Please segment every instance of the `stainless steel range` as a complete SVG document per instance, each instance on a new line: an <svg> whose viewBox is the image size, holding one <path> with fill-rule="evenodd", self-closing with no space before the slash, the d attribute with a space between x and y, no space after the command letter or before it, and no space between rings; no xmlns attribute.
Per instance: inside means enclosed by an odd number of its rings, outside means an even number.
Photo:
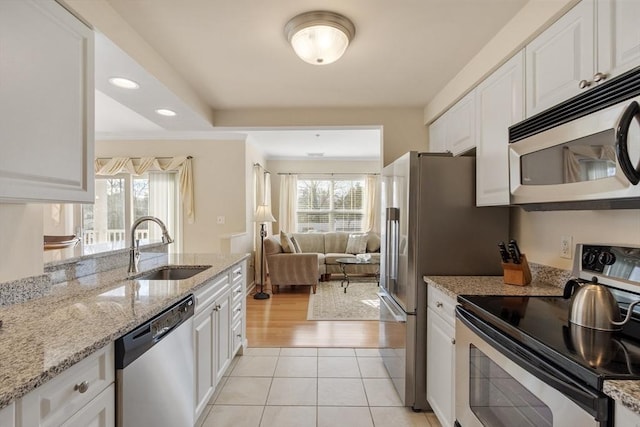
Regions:
<svg viewBox="0 0 640 427"><path fill-rule="evenodd" d="M459 296L456 317L456 410L457 426L613 426L613 401L602 392L604 381L610 379L640 379L640 309L634 309L630 321L617 331L596 329L570 322L573 284L568 284L564 296L551 297L547 296ZM616 321L623 317L630 303L640 299L640 247L580 244L576 248L573 274L578 282L597 282L606 286L615 298L621 312Z"/></svg>

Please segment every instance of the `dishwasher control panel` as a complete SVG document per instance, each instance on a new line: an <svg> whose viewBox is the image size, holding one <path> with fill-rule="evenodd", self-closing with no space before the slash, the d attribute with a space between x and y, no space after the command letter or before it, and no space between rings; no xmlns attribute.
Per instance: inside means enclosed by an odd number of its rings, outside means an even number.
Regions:
<svg viewBox="0 0 640 427"><path fill-rule="evenodd" d="M154 340L159 338L179 325L185 320L192 316L194 311L194 301L192 296L184 300L174 306L152 321L150 327L152 336Z"/></svg>

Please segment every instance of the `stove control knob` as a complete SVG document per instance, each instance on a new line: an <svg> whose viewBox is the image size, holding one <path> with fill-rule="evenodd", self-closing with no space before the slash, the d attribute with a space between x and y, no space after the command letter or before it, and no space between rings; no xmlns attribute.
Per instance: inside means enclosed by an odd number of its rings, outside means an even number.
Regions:
<svg viewBox="0 0 640 427"><path fill-rule="evenodd" d="M583 265L587 267L592 266L595 262L597 258L597 257L595 252L591 250L586 250L588 251L585 251L582 257Z"/></svg>
<svg viewBox="0 0 640 427"><path fill-rule="evenodd" d="M611 265L615 263L616 259L615 255L612 253L608 251L604 251L599 255L598 260L599 262L604 265Z"/></svg>

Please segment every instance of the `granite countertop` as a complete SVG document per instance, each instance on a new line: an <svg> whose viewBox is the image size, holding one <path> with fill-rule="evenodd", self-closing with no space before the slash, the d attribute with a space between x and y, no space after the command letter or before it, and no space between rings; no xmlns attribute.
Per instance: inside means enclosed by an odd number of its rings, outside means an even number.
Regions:
<svg viewBox="0 0 640 427"><path fill-rule="evenodd" d="M139 271L146 271L166 265L213 266L189 279L172 281L127 280L127 266L52 285L48 295L22 303L0 307L0 318L3 322L0 332L0 409L27 393L155 315L202 285L209 279L248 257L247 254L166 254L141 263Z"/></svg>
<svg viewBox="0 0 640 427"><path fill-rule="evenodd" d="M520 286L504 284L502 276L425 276L424 280L428 285L433 286L455 299L460 295L513 295L517 296L528 295L546 296L551 295L562 295L563 290L562 286L568 277L564 275L546 274L543 270L537 271L531 284L526 286ZM605 380L603 387L603 392L635 413L640 415L640 380Z"/></svg>
<svg viewBox="0 0 640 427"><path fill-rule="evenodd" d="M427 284L436 288L455 299L460 295L512 295L516 296L533 295L562 295L563 288L540 279L533 280L531 284L524 286L510 285L503 283L503 276L425 276L424 280Z"/></svg>

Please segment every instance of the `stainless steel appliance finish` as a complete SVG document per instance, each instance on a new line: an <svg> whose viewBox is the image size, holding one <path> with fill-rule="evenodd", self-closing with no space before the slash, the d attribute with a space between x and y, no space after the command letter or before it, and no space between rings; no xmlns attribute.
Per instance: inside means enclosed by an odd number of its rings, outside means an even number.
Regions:
<svg viewBox="0 0 640 427"><path fill-rule="evenodd" d="M640 208L640 107L640 68L605 83L599 87L511 127L509 152L511 204L523 205L528 210L623 208Z"/></svg>
<svg viewBox="0 0 640 427"><path fill-rule="evenodd" d="M475 208L475 157L453 157L448 154L408 152L382 170L382 214L380 284L381 313L380 322L380 354L404 404L418 410L429 408L426 398L426 366L427 290L422 278L426 275L493 275L502 273L499 257L495 255L495 245L500 241L508 240L509 217L507 208Z"/></svg>
<svg viewBox="0 0 640 427"><path fill-rule="evenodd" d="M193 426L195 410L193 333L192 327L194 308L194 299L191 295L184 299L116 341L116 426L121 427L160 427Z"/></svg>
<svg viewBox="0 0 640 427"><path fill-rule="evenodd" d="M466 313L456 318L456 411L457 426L468 427L536 426L576 427L603 426L597 419L566 394L577 396L584 402L603 400L599 394L562 376L551 366L540 365L537 354L529 354L521 349L515 350L509 348L508 343L497 340L477 326L481 321Z"/></svg>
<svg viewBox="0 0 640 427"><path fill-rule="evenodd" d="M614 401L602 392L604 381L609 379L626 380L640 380L640 311L632 304L640 299L640 247L596 244L577 244L573 273L575 279L568 281L564 296L459 296L456 312L456 419L461 427L474 426L532 425L541 426L588 426L613 427ZM570 296L574 281L598 281L613 297L615 302L630 319L618 330L600 330L571 323L573 305Z"/></svg>
<svg viewBox="0 0 640 427"><path fill-rule="evenodd" d="M621 320L620 310L618 304L613 295L606 286L599 284L594 281L580 285L578 281L570 281L568 290L573 292L571 300L569 321L573 324L584 327L604 331L614 331L621 330L623 325L627 323L631 318L632 311L635 306L640 303L640 300L633 302L628 308L626 317Z"/></svg>

